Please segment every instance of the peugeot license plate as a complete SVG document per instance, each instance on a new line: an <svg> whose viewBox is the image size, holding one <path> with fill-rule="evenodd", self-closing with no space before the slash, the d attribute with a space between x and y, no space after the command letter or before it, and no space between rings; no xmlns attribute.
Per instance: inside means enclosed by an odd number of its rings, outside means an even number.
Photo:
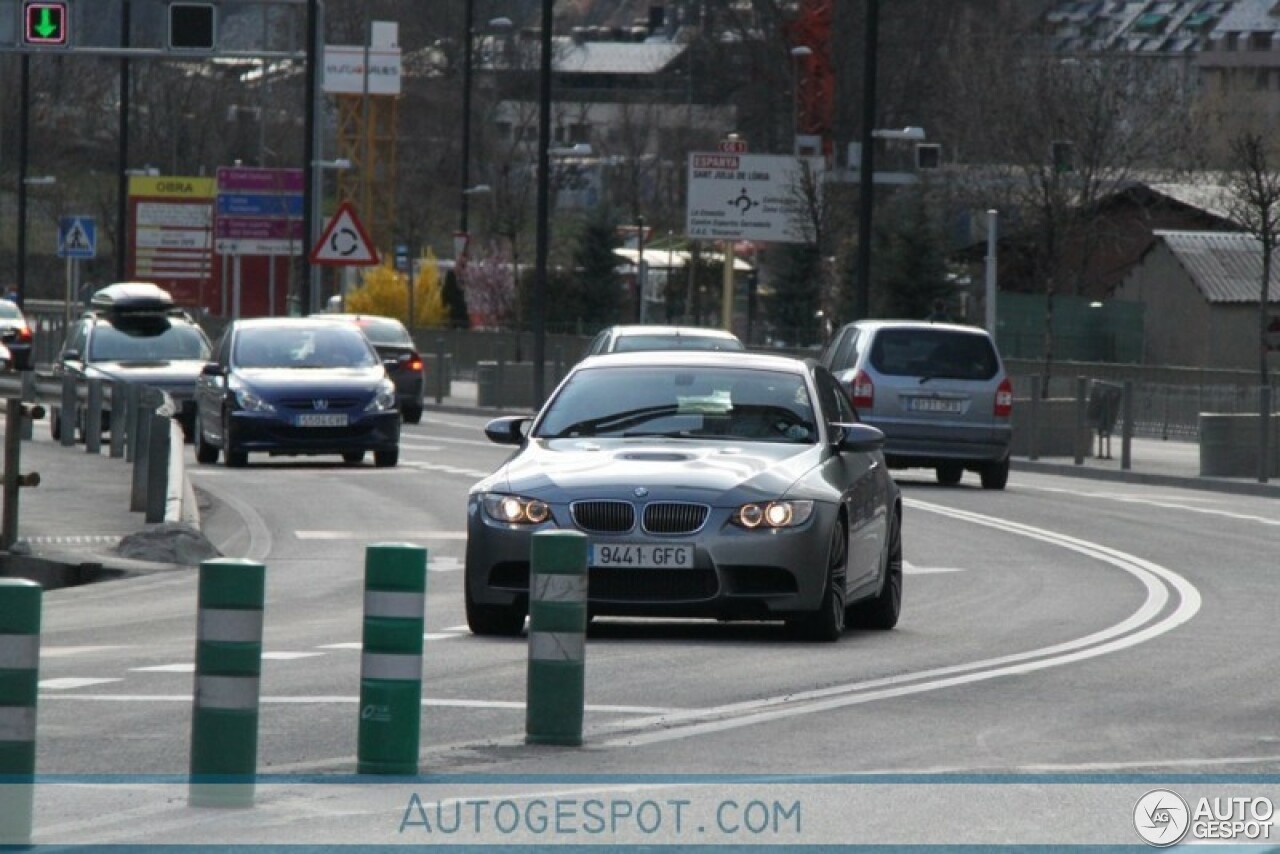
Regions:
<svg viewBox="0 0 1280 854"><path fill-rule="evenodd" d="M318 414L313 413L297 415L296 426L307 427L324 427L347 426L349 417L344 413L328 414Z"/></svg>
<svg viewBox="0 0 1280 854"><path fill-rule="evenodd" d="M694 561L694 546L689 544L618 544L598 543L592 545L590 565L596 567L657 568L692 568Z"/></svg>

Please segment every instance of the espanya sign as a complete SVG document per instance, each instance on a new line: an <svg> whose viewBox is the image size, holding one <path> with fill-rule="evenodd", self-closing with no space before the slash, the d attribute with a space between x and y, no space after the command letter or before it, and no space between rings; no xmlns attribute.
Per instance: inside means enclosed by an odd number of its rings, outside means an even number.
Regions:
<svg viewBox="0 0 1280 854"><path fill-rule="evenodd" d="M824 163L822 157L797 157L781 155L723 153L690 153L688 164L687 236L696 239L724 239L798 243L813 242L810 208L821 195Z"/></svg>

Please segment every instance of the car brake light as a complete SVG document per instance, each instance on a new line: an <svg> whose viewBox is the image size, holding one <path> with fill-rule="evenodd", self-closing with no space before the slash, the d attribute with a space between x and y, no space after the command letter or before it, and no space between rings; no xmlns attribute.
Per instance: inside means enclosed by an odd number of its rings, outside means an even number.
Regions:
<svg viewBox="0 0 1280 854"><path fill-rule="evenodd" d="M421 371L423 368L423 362L420 356L413 354L408 361L408 368L413 371Z"/></svg>
<svg viewBox="0 0 1280 854"><path fill-rule="evenodd" d="M1011 380L1006 377L998 387L995 398L994 415L997 417L1010 417L1013 403L1013 390Z"/></svg>
<svg viewBox="0 0 1280 854"><path fill-rule="evenodd" d="M32 340L32 333L29 327L19 327L17 331L17 337L19 341L28 342Z"/></svg>
<svg viewBox="0 0 1280 854"><path fill-rule="evenodd" d="M855 409L872 409L874 398L874 385L869 375L864 370L859 370L852 381L851 390L851 400Z"/></svg>

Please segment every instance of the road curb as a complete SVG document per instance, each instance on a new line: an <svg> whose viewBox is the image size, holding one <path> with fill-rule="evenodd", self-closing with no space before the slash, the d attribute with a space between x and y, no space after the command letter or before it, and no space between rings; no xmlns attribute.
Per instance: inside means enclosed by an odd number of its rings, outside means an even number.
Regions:
<svg viewBox="0 0 1280 854"><path fill-rule="evenodd" d="M1206 477L1191 477L1095 468L1067 463L1056 463L1015 459L1011 461L1014 472L1030 472L1088 479L1182 488L1231 494L1265 497L1280 497L1280 484L1230 480Z"/></svg>

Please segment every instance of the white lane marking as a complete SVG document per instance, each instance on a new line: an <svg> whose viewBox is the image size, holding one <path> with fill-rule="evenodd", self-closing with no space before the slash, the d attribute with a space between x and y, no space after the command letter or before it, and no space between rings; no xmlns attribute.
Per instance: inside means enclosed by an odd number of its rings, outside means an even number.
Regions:
<svg viewBox="0 0 1280 854"><path fill-rule="evenodd" d="M192 694L143 695L139 694L49 694L46 699L75 700L109 702L192 702ZM500 701L457 699L436 699L424 698L421 703L425 707L511 710L525 710L524 701ZM264 696L259 699L260 704L289 705L359 704L360 696L324 695L309 696ZM683 710L672 707L621 705L601 705L589 704L584 709L589 712L656 715L675 714Z"/></svg>
<svg viewBox="0 0 1280 854"><path fill-rule="evenodd" d="M343 643L326 644L318 647L320 649L356 650L362 649L362 642L345 642Z"/></svg>
<svg viewBox="0 0 1280 854"><path fill-rule="evenodd" d="M445 420L435 417L424 417L423 423L429 425L433 424L463 430L470 432L475 432L482 429L482 425L487 416L477 416L482 420L477 423L463 423ZM475 440L455 440L452 441L477 441ZM494 443L486 442L481 443L489 445Z"/></svg>
<svg viewBox="0 0 1280 854"><path fill-rule="evenodd" d="M416 539L439 540L465 540L467 536L466 531L395 531L378 533L376 537L369 531L350 531L338 530L322 531L300 530L293 532L296 538L302 540L368 540L372 538L381 541L409 540Z"/></svg>
<svg viewBox="0 0 1280 854"><path fill-rule="evenodd" d="M79 655L102 651L121 649L121 646L43 646L40 651L41 657L55 658Z"/></svg>
<svg viewBox="0 0 1280 854"><path fill-rule="evenodd" d="M426 632L423 636L424 640L433 641L439 641L455 639L463 636L470 632L464 627L460 629L445 630L437 632ZM348 642L344 643L329 644L318 648L325 649L362 650L362 642Z"/></svg>
<svg viewBox="0 0 1280 854"><path fill-rule="evenodd" d="M63 677L40 680L38 684L39 689L58 690L66 690L87 687L93 685L124 681L120 678Z"/></svg>
<svg viewBox="0 0 1280 854"><path fill-rule="evenodd" d="M1180 497L1178 500L1159 500L1155 498L1117 493L1098 492L1050 487L1028 486L1024 488L1040 491L1072 495L1078 497L1107 499L1123 503L1138 504L1167 509L1173 509L1248 522L1252 522L1269 526L1280 526L1280 519L1263 517L1255 515L1238 513L1206 507L1187 506Z"/></svg>
<svg viewBox="0 0 1280 854"><path fill-rule="evenodd" d="M909 562L904 560L903 565L903 570L904 574L918 575L954 573L967 571L963 568L957 567L931 567L917 566Z"/></svg>
<svg viewBox="0 0 1280 854"><path fill-rule="evenodd" d="M430 556L429 561L428 568L430 572L454 572L464 569L464 564L459 558L451 556Z"/></svg>
<svg viewBox="0 0 1280 854"><path fill-rule="evenodd" d="M415 461L402 461L401 467L406 468L474 478L484 478L491 474L492 470L481 470Z"/></svg>
<svg viewBox="0 0 1280 854"><path fill-rule="evenodd" d="M125 535L41 535L22 538L31 545L118 545Z"/></svg>
<svg viewBox="0 0 1280 854"><path fill-rule="evenodd" d="M1197 589L1181 576L1157 564L1105 546L1043 529L907 498L903 503L910 507L1045 542L1109 564L1135 577L1147 589L1144 603L1126 619L1086 636L1030 651L912 673L688 711L678 715L622 721L606 726L604 730L633 730L602 742L605 747L630 747L702 735L780 719L979 682L1010 675L1020 675L1109 654L1144 643L1189 621L1198 611L1202 600ZM1162 618L1172 593L1177 593L1177 605Z"/></svg>
<svg viewBox="0 0 1280 854"><path fill-rule="evenodd" d="M325 653L306 651L308 652L292 651L269 651L262 653L261 658L265 660L280 660L284 661L301 659L321 656Z"/></svg>
<svg viewBox="0 0 1280 854"><path fill-rule="evenodd" d="M444 628L443 631L449 632L466 633L470 633L470 627L464 624L461 625Z"/></svg>
<svg viewBox="0 0 1280 854"><path fill-rule="evenodd" d="M423 637L426 640L443 640L454 639L462 636L460 633L440 631L442 632L432 632L424 633Z"/></svg>
<svg viewBox="0 0 1280 854"><path fill-rule="evenodd" d="M173 664L162 665L132 668L129 669L134 672L163 672L186 673L194 672L195 667L194 663L177 663Z"/></svg>
<svg viewBox="0 0 1280 854"><path fill-rule="evenodd" d="M424 440L434 443L454 444L485 447L498 451L502 451L510 446L501 445L485 440L451 438L432 435ZM419 437L415 437L410 438L407 444L412 444L416 445ZM401 440L401 444L406 445L406 437L402 433ZM509 454L509 449L505 451Z"/></svg>

